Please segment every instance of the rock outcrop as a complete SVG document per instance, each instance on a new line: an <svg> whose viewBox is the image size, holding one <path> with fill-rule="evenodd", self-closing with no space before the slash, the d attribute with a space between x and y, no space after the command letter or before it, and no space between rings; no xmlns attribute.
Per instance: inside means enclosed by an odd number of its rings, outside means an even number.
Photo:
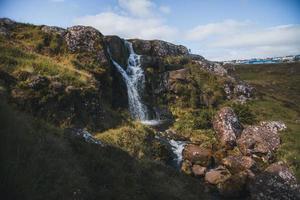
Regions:
<svg viewBox="0 0 300 200"><path fill-rule="evenodd" d="M51 33L57 34L61 36L64 36L66 33L67 32L66 29L59 27L55 26L51 26L43 25L41 29L43 31L46 33L48 33L53 34Z"/></svg>
<svg viewBox="0 0 300 200"><path fill-rule="evenodd" d="M190 54L187 48L181 45L176 45L165 41L157 40L145 40L135 39L131 39L130 42L132 42L134 48L137 54L150 56L155 57L156 57L177 56Z"/></svg>
<svg viewBox="0 0 300 200"><path fill-rule="evenodd" d="M16 22L10 19L6 18L0 18L0 35L7 36L10 34L10 30L15 27L16 23Z"/></svg>
<svg viewBox="0 0 300 200"><path fill-rule="evenodd" d="M236 115L232 109L228 107L224 107L214 116L213 123L213 127L216 133L216 135L222 146L223 146L227 149L233 149L236 144L236 140L240 135L243 129Z"/></svg>
<svg viewBox="0 0 300 200"><path fill-rule="evenodd" d="M113 59L123 67L126 69L129 52L124 40L117 36L105 36L104 39L105 42L110 51L110 53Z"/></svg>

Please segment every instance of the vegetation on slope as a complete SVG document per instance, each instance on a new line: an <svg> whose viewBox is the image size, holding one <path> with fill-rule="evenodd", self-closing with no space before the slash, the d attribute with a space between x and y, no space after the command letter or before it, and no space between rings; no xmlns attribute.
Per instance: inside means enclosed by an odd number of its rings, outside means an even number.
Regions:
<svg viewBox="0 0 300 200"><path fill-rule="evenodd" d="M300 63L289 63L287 64L276 64L254 65L248 65L236 66L235 75L248 82L256 88L257 94L257 98L249 103L249 107L250 109L256 117L258 121L267 120L280 120L286 123L288 128L285 132L282 133L282 145L278 152L279 159L287 161L294 169L299 180L300 178L300 104L299 106L300 98Z"/></svg>
<svg viewBox="0 0 300 200"><path fill-rule="evenodd" d="M1 197L7 199L96 199L175 199L207 199L199 182L159 163L145 159L138 161L133 158L126 153L111 146L102 147L98 145L84 142L84 140L66 135L61 129L58 129L44 122L12 110L7 104L2 101L0 103L0 116L1 124L0 128L1 142L0 160L1 164L0 179L0 185Z"/></svg>

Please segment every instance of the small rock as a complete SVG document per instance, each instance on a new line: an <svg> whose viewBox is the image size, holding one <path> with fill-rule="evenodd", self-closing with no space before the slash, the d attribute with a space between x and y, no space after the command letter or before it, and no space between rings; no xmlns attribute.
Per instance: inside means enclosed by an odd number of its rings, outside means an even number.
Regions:
<svg viewBox="0 0 300 200"><path fill-rule="evenodd" d="M222 160L222 164L232 173L237 173L245 170L249 170L256 171L256 164L254 160L250 157L246 156L228 156Z"/></svg>
<svg viewBox="0 0 300 200"><path fill-rule="evenodd" d="M209 171L205 174L205 181L211 184L216 185L225 181L231 176L230 172L224 167L222 166L220 166L216 168Z"/></svg>
<svg viewBox="0 0 300 200"><path fill-rule="evenodd" d="M236 144L236 140L240 135L242 131L242 126L238 120L238 119L232 108L228 107L224 107L216 114L213 120L213 126L215 131L217 135L218 140L220 141L221 145L227 149L233 149Z"/></svg>
<svg viewBox="0 0 300 200"><path fill-rule="evenodd" d="M212 151L209 149L204 148L193 144L189 144L187 145L186 145L183 151L183 158L186 160L188 160L194 164L199 164L199 165L207 167L207 166L211 165L212 159Z"/></svg>
<svg viewBox="0 0 300 200"><path fill-rule="evenodd" d="M202 167L201 165L193 165L192 167L192 171L194 175L194 176L198 177L202 177L204 176L207 169L206 167Z"/></svg>

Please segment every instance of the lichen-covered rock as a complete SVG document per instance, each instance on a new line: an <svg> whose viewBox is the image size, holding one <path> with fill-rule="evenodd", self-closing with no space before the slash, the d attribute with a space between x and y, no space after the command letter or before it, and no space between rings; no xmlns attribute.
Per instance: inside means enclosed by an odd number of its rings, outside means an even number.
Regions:
<svg viewBox="0 0 300 200"><path fill-rule="evenodd" d="M213 127L216 133L217 137L221 144L221 145L227 149L233 149L236 144L236 140L240 135L242 131L242 126L238 120L238 119L232 108L228 107L224 107L214 116L213 123Z"/></svg>
<svg viewBox="0 0 300 200"><path fill-rule="evenodd" d="M194 144L190 144L186 145L183 151L183 157L185 160L189 160L191 163L196 164L207 167L207 166L211 165L212 159L212 152L210 149L204 148Z"/></svg>
<svg viewBox="0 0 300 200"><path fill-rule="evenodd" d="M202 165L196 165L198 164L194 165L193 164L192 169L193 175L197 177L203 177L205 174L207 170L207 168L205 167L200 166Z"/></svg>
<svg viewBox="0 0 300 200"><path fill-rule="evenodd" d="M64 36L66 33L66 29L59 27L55 26L51 26L43 25L41 29L43 31L46 33L52 33L57 34L61 36Z"/></svg>
<svg viewBox="0 0 300 200"><path fill-rule="evenodd" d="M82 26L74 26L67 29L67 32L64 37L66 41L68 47L71 52L87 52L91 53L95 55L96 59L99 63L100 64L107 66L109 65L109 59L107 58L105 44L104 46L103 36L99 31L94 28L90 27Z"/></svg>
<svg viewBox="0 0 300 200"><path fill-rule="evenodd" d="M278 131L282 131L286 129L287 127L283 122L279 121L264 121L260 122L260 125L268 129L268 130L277 132Z"/></svg>
<svg viewBox="0 0 300 200"><path fill-rule="evenodd" d="M286 165L281 162L279 162L270 165L264 172L257 176L255 178L249 185L250 193L252 199L259 200L296 200L300 199L300 189L295 177Z"/></svg>
<svg viewBox="0 0 300 200"><path fill-rule="evenodd" d="M243 131L240 138L239 138L237 142L240 150L244 155L251 155L255 154L257 156L262 157L264 161L269 161L274 157L274 153L277 149L281 143L280 138L278 131L284 129L285 125L279 122L262 122L261 125L257 126L249 126L245 129Z"/></svg>
<svg viewBox="0 0 300 200"><path fill-rule="evenodd" d="M165 41L157 40L147 40L133 39L129 41L131 41L135 50L137 54L144 55L146 55L156 57L176 56L183 55L187 55L189 52L187 48L181 45L176 45Z"/></svg>
<svg viewBox="0 0 300 200"><path fill-rule="evenodd" d="M254 160L250 157L246 156L228 156L222 160L222 164L232 173L237 173L242 171L249 170L256 171L256 164Z"/></svg>
<svg viewBox="0 0 300 200"><path fill-rule="evenodd" d="M230 172L224 167L222 166L220 166L216 168L209 171L205 174L205 181L211 184L216 185L225 181L231 176Z"/></svg>
<svg viewBox="0 0 300 200"><path fill-rule="evenodd" d="M248 100L252 98L254 95L254 87L253 87L248 84L244 82L240 81L236 83L230 81L224 84L224 91L226 95L227 99L234 99L238 102L243 104L244 103Z"/></svg>
<svg viewBox="0 0 300 200"><path fill-rule="evenodd" d="M194 62L198 64L202 69L210 73L220 76L225 76L227 75L227 71L221 64L214 62L208 61L204 59L200 59L198 60L194 60Z"/></svg>

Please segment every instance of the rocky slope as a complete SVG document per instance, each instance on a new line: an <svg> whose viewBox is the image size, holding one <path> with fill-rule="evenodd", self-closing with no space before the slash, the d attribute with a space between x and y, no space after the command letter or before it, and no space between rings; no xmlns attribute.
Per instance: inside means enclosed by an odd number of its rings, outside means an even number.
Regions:
<svg viewBox="0 0 300 200"><path fill-rule="evenodd" d="M287 127L283 122L273 121L258 122L246 103L255 97L255 91L253 87L231 75L228 69L218 63L209 61L199 55L190 54L186 47L158 40L146 40L134 39L130 40L136 53L141 55L141 64L145 74L145 88L141 95L142 100L149 110L152 118L168 119L173 121L168 130L160 127L159 131L136 123L129 117L126 85L121 75L112 63L112 59L126 70L129 53L123 39L117 36L104 36L97 30L91 27L76 26L65 29L57 27L31 25L18 23L8 19L0 19L0 94L10 107L26 114L26 118L42 120L42 127L53 126L65 132L64 139L58 138L64 148L71 149L67 155L73 158L63 165L71 166L75 162L79 167L74 174L81 177L77 181L88 185L75 191L77 182L72 185L67 185L68 191L72 191L79 195L78 199L90 199L93 193L95 198L150 199L210 199L217 190L218 198L229 197L260 199L299 199L299 187L293 174L285 163L277 162L276 152L281 143L280 134ZM165 166L173 159L172 148L167 141L185 141L186 145L182 154L181 174ZM122 184L106 180L115 177L109 167L116 170L122 177L129 178L131 186L128 193L121 189ZM26 137L17 131L21 143L27 144ZM38 133L30 143L38 142L41 136ZM174 182L166 187L161 181ZM139 162L146 162L150 166L139 166ZM19 181L26 185L26 181L17 179L12 185ZM89 174L82 171L89 171L91 166L94 171ZM154 185L150 192L141 193ZM83 166L80 162L88 162L88 166ZM128 163L123 172L119 169ZM110 160L109 151L115 156ZM10 127L2 132L8 134ZM14 140L6 136L11 144ZM54 142L50 148L60 144ZM51 175L52 179L57 179L57 175ZM6 145L3 151L10 151ZM118 159L126 159L119 164ZM96 156L100 152L103 158ZM109 176L103 176L109 170ZM203 195L201 191L210 191ZM27 156L34 158L34 153ZM25 188L26 193L32 191ZM104 177L104 182L98 181ZM61 196L61 190L56 195ZM21 196L23 191L18 191ZM92 160L85 159L86 156Z"/></svg>

